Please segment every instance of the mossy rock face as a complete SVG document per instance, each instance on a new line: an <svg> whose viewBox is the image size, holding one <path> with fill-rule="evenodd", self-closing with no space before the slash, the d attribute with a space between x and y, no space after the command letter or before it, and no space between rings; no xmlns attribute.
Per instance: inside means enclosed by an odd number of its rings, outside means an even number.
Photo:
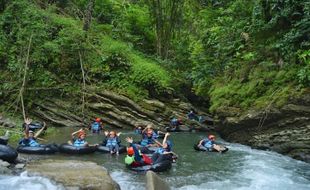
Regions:
<svg viewBox="0 0 310 190"><path fill-rule="evenodd" d="M37 161L27 164L26 171L31 175L38 175L46 177L54 181L63 185L67 188L100 190L118 190L120 189L119 185L115 182L113 180L105 168L96 164L97 163L87 161L69 160L41 160Z"/></svg>
<svg viewBox="0 0 310 190"><path fill-rule="evenodd" d="M309 156L310 148L310 124L309 126L310 118L310 95L305 93L302 97L290 98L290 102L280 108L272 106L265 109L248 111L240 116L231 116L232 114L228 113L218 116L222 120L216 124L216 129L222 136L225 139L232 142L236 142L248 145L259 149L268 150L272 150L282 154L284 154L303 161L310 162ZM225 111L229 112L232 110L228 109Z"/></svg>

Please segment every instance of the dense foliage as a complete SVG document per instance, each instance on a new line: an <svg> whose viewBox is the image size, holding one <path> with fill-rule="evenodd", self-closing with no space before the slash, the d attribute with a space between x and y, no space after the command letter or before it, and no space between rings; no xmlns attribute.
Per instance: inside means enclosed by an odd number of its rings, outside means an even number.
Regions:
<svg viewBox="0 0 310 190"><path fill-rule="evenodd" d="M161 97L174 90L174 94L188 96L190 91L199 96L210 100L210 110L215 112L228 106L244 109L251 107L264 108L272 102L281 107L288 97L297 95L310 86L310 2L302 0L291 1L287 0L272 1L266 0L184 0L180 1L170 0L157 1L151 0L94 0L92 7L89 0L56 0L44 1L38 0L30 1L22 0L10 1L2 0L0 8L1 19L0 24L0 80L5 82L0 84L0 97L11 103L17 98L22 81L29 48L29 67L27 75L27 88L62 89L52 91L53 93L28 89L25 97L30 98L39 94L68 93L78 92L81 88L81 62L86 73L86 82L88 87L108 88L125 94L136 99L147 97ZM92 18L89 30L83 30L83 25L87 19L86 12L91 7Z"/></svg>

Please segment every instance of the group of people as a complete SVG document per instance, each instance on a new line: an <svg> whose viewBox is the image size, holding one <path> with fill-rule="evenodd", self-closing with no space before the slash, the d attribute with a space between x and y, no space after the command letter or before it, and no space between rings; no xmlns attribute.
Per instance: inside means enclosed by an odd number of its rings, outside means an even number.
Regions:
<svg viewBox="0 0 310 190"><path fill-rule="evenodd" d="M141 166L146 165L156 164L164 160L168 160L174 162L177 156L172 150L172 142L168 138L170 135L170 133L165 133L163 141L161 143L158 139L158 132L153 129L152 125L147 125L144 129L138 128L139 133L142 135L142 141L134 142L132 137L127 137L126 140L129 144L129 146L127 149L127 155L125 159L126 165L133 167L137 167Z"/></svg>
<svg viewBox="0 0 310 190"><path fill-rule="evenodd" d="M156 164L164 160L168 160L175 163L177 156L172 150L172 141L168 139L171 133L165 133L155 130L150 124L145 127L139 125L135 130L136 133L141 134L141 141L134 141L132 137L127 137L126 140L129 144L127 148L127 155L125 158L125 164L132 167L136 167L140 166ZM27 118L24 124L24 137L20 140L19 144L23 146L27 146L34 147L41 146L38 141L38 137L46 128L46 124L44 123L43 127L36 132L29 130L29 126L32 121ZM107 146L111 154L119 155L119 150L121 142L119 136L122 134L115 131L104 131L104 139L100 146ZM86 140L86 129L83 128L76 131L71 134L72 139L67 143L73 146L78 147L97 146L100 144L90 145ZM222 151L222 147L216 144L214 135L209 135L208 137L200 141L197 145L199 149L207 151L213 151L215 150L220 152ZM93 133L99 134L103 130L103 126L100 118L96 118L91 124L88 129ZM165 134L161 143L159 140L159 134ZM176 120L176 127L181 120Z"/></svg>

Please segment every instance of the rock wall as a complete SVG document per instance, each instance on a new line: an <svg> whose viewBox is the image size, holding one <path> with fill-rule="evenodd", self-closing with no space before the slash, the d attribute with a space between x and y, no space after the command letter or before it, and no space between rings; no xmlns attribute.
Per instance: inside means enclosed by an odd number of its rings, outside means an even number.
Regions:
<svg viewBox="0 0 310 190"><path fill-rule="evenodd" d="M288 155L294 158L308 162L310 162L310 93L305 93L302 97L298 98L290 99L288 103L281 108L276 108L272 106L269 107L264 110L256 111L249 111L245 114L239 115L235 108L230 108L217 114L221 121L217 123L218 127L215 129L221 134L223 138L231 142L235 142L248 145L255 148L266 150L272 150L282 154Z"/></svg>
<svg viewBox="0 0 310 190"><path fill-rule="evenodd" d="M144 100L138 103L137 103L126 97L109 91L100 91L102 92L90 93L86 93L86 101L84 113L84 123L83 120L83 115L81 112L81 103L77 103L74 99L66 98L58 99L60 98L42 100L40 103L35 103L30 112L33 115L39 119L53 124L57 126L80 127L87 126L92 119L99 117L103 119L104 124L111 127L131 129L138 125L144 125L149 123L153 124L156 128L163 129L169 125L170 118L174 116L182 119L185 125L198 130L208 131L206 130L213 130L213 126L205 125L198 122L187 119L186 115L193 106L189 103L183 102L177 99L175 99L165 103L157 100Z"/></svg>

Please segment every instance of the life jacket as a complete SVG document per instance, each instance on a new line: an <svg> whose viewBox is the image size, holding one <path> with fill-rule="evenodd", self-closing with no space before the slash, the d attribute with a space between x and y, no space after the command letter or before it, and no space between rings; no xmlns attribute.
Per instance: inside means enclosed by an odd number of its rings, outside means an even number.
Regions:
<svg viewBox="0 0 310 190"><path fill-rule="evenodd" d="M97 131L101 130L100 129L100 123L96 122L94 122L94 124L93 122L91 126L92 130Z"/></svg>
<svg viewBox="0 0 310 190"><path fill-rule="evenodd" d="M82 146L87 142L85 140L77 139L76 139L73 144L73 146L78 146L76 147Z"/></svg>
<svg viewBox="0 0 310 190"><path fill-rule="evenodd" d="M154 131L152 135L152 139L156 139L160 136Z"/></svg>
<svg viewBox="0 0 310 190"><path fill-rule="evenodd" d="M140 155L142 156L142 158L140 162L136 161L135 161L130 165L133 167L137 167L147 165L151 165L153 163L151 158L144 154Z"/></svg>
<svg viewBox="0 0 310 190"><path fill-rule="evenodd" d="M117 137L113 137L115 138L108 138L106 145L107 146L111 146L109 145L116 146L118 143Z"/></svg>
<svg viewBox="0 0 310 190"><path fill-rule="evenodd" d="M213 146L214 142L208 139L204 139L202 143L203 146L209 149L212 148L213 148Z"/></svg>
<svg viewBox="0 0 310 190"><path fill-rule="evenodd" d="M141 143L140 141L141 146L146 146L150 144L153 144L154 143L154 139L152 137L150 138L146 138L142 139Z"/></svg>
<svg viewBox="0 0 310 190"><path fill-rule="evenodd" d="M175 118L173 118L170 123L171 123L172 126L177 126L178 124L178 120Z"/></svg>
<svg viewBox="0 0 310 190"><path fill-rule="evenodd" d="M156 149L155 153L163 154L165 151L165 149L160 147L161 148Z"/></svg>
<svg viewBox="0 0 310 190"><path fill-rule="evenodd" d="M29 138L28 141L28 142L26 145L25 142L26 139L22 139L20 142L21 145L24 146L37 147L41 145L33 138Z"/></svg>

